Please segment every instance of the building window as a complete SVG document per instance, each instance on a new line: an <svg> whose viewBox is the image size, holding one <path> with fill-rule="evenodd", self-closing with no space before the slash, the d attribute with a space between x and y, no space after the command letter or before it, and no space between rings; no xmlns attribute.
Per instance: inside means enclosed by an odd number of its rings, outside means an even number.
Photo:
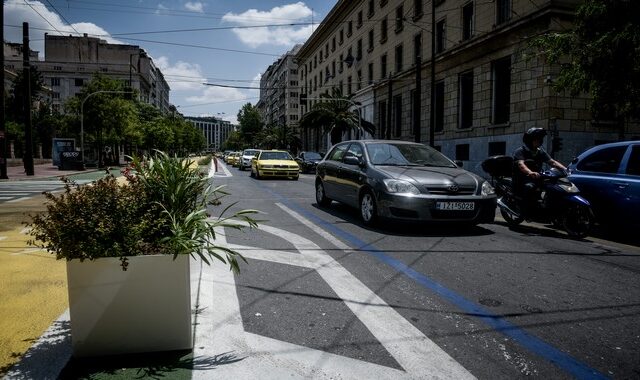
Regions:
<svg viewBox="0 0 640 380"><path fill-rule="evenodd" d="M462 34L463 40L469 40L473 35L473 26L474 6L473 2L471 2L462 7L462 23L463 21L462 30Z"/></svg>
<svg viewBox="0 0 640 380"><path fill-rule="evenodd" d="M413 15L414 20L416 20L422 17L423 13L423 0L414 0L414 17Z"/></svg>
<svg viewBox="0 0 640 380"><path fill-rule="evenodd" d="M375 11L375 9L374 0L369 0L368 3L368 8L367 17L370 18L374 15Z"/></svg>
<svg viewBox="0 0 640 380"><path fill-rule="evenodd" d="M387 116L387 105L386 101L380 101L379 103L378 112L379 116L378 125L380 126L379 135L380 139L385 137L386 126L387 120L386 114Z"/></svg>
<svg viewBox="0 0 640 380"><path fill-rule="evenodd" d="M409 113L410 121L409 125L410 127L410 135L415 135L415 120L414 115L416 108L415 102L416 100L416 93L415 89L411 89L413 90L410 90L410 115ZM420 107L417 108L420 109Z"/></svg>
<svg viewBox="0 0 640 380"><path fill-rule="evenodd" d="M363 56L362 41L362 39L359 39L357 42L356 54L356 58L357 60L361 60Z"/></svg>
<svg viewBox="0 0 640 380"><path fill-rule="evenodd" d="M349 37L352 35L353 29L353 24L351 20L347 22L347 32L346 36Z"/></svg>
<svg viewBox="0 0 640 380"><path fill-rule="evenodd" d="M368 37L368 52L372 52L374 48L374 31L372 28L369 32Z"/></svg>
<svg viewBox="0 0 640 380"><path fill-rule="evenodd" d="M459 75L459 128L468 128L472 127L473 121L473 70Z"/></svg>
<svg viewBox="0 0 640 380"><path fill-rule="evenodd" d="M332 61L332 71L331 73L332 77L335 77L336 73L336 61L334 61L336 60Z"/></svg>
<svg viewBox="0 0 640 380"><path fill-rule="evenodd" d="M56 71L62 71L62 67L60 66L53 66L53 70Z"/></svg>
<svg viewBox="0 0 640 380"><path fill-rule="evenodd" d="M372 84L374 79L374 65L371 61L368 65L368 84Z"/></svg>
<svg viewBox="0 0 640 380"><path fill-rule="evenodd" d="M444 121L445 99L445 90L444 81L440 81L435 84L435 131L439 132L443 131L444 127Z"/></svg>
<svg viewBox="0 0 640 380"><path fill-rule="evenodd" d="M348 76L347 81L347 95L350 95L352 92L352 77L350 76Z"/></svg>
<svg viewBox="0 0 640 380"><path fill-rule="evenodd" d="M436 23L436 53L440 53L444 51L445 49L446 27L446 20L444 19Z"/></svg>
<svg viewBox="0 0 640 380"><path fill-rule="evenodd" d="M395 21L395 32L398 33L402 31L403 27L404 15L403 8L402 4L396 8Z"/></svg>
<svg viewBox="0 0 640 380"><path fill-rule="evenodd" d="M417 65L419 61L420 59L421 61L422 43L422 35L417 33L414 37L413 41L414 47L414 64Z"/></svg>
<svg viewBox="0 0 640 380"><path fill-rule="evenodd" d="M506 22L510 20L511 16L511 0L496 0L496 24L498 25Z"/></svg>
<svg viewBox="0 0 640 380"><path fill-rule="evenodd" d="M488 155L489 157L499 155L505 155L506 153L506 142L502 141L498 142L489 142L488 147Z"/></svg>
<svg viewBox="0 0 640 380"><path fill-rule="evenodd" d="M362 70L357 70L357 82L356 86L357 90L360 90L362 87Z"/></svg>
<svg viewBox="0 0 640 380"><path fill-rule="evenodd" d="M340 94L343 94L344 86L344 85L343 81L339 81L339 86L338 86Z"/></svg>
<svg viewBox="0 0 640 380"><path fill-rule="evenodd" d="M402 71L403 63L403 47L401 43L400 45L396 46L395 51L395 71L398 72Z"/></svg>
<svg viewBox="0 0 640 380"><path fill-rule="evenodd" d="M492 63L492 120L493 124L503 124L509 122L510 114L510 96L511 74L511 57L509 56L493 62Z"/></svg>
<svg viewBox="0 0 640 380"><path fill-rule="evenodd" d="M332 45L331 50L332 52L335 51L336 47L336 40L335 35L332 39Z"/></svg>
<svg viewBox="0 0 640 380"><path fill-rule="evenodd" d="M460 144L456 145L456 160L467 161L469 160L469 144Z"/></svg>
<svg viewBox="0 0 640 380"><path fill-rule="evenodd" d="M343 43L344 39L344 32L342 28L339 32L339 44L341 45Z"/></svg>
<svg viewBox="0 0 640 380"><path fill-rule="evenodd" d="M325 58L328 58L329 54L329 44L328 42L325 46Z"/></svg>
<svg viewBox="0 0 640 380"><path fill-rule="evenodd" d="M388 0L380 0L380 7L384 7L388 2Z"/></svg>
<svg viewBox="0 0 640 380"><path fill-rule="evenodd" d="M78 87L82 87L84 83L83 79L81 78L75 78L74 83L75 81L75 86Z"/></svg>
<svg viewBox="0 0 640 380"><path fill-rule="evenodd" d="M393 97L393 107L394 113L393 111L394 121L394 137L401 137L402 127L402 95L398 94Z"/></svg>
<svg viewBox="0 0 640 380"><path fill-rule="evenodd" d="M60 78L51 78L51 86L59 86L60 84Z"/></svg>
<svg viewBox="0 0 640 380"><path fill-rule="evenodd" d="M387 74L387 55L385 54L381 56L381 78L386 78Z"/></svg>
<svg viewBox="0 0 640 380"><path fill-rule="evenodd" d="M363 13L361 9L357 14L357 28L360 28L363 24Z"/></svg>
<svg viewBox="0 0 640 380"><path fill-rule="evenodd" d="M387 17L385 17L385 18L381 20L381 41L380 39L381 44L387 41L387 30L388 24Z"/></svg>
<svg viewBox="0 0 640 380"><path fill-rule="evenodd" d="M60 99L60 93L58 92L53 92L52 94L52 98L55 99Z"/></svg>
<svg viewBox="0 0 640 380"><path fill-rule="evenodd" d="M343 54L340 54L339 59L339 70L338 68L339 73L342 73L343 71L344 65L344 61Z"/></svg>

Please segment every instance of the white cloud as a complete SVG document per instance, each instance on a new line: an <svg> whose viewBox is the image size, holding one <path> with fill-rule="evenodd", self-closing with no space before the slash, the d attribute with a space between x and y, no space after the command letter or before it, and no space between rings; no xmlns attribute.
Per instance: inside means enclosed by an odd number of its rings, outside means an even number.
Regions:
<svg viewBox="0 0 640 380"><path fill-rule="evenodd" d="M78 33L84 33L101 38L111 43L121 44L124 43L109 36L109 33L97 25L92 23L84 22L74 23L70 25L63 21L57 13L48 10L42 2L30 0L8 0L4 5L5 19L6 25L19 25L20 27L15 27L5 26L5 40L12 42L22 42L22 30L21 26L23 22L29 23L30 33L30 46L31 50L39 51L40 58L44 56L44 41L43 34L46 32L51 35L78 35Z"/></svg>
<svg viewBox="0 0 640 380"><path fill-rule="evenodd" d="M192 64L187 62L179 61L173 65L171 65L168 58L164 56L158 58L154 58L154 62L156 65L162 72L170 86L172 91L192 91L200 89L203 83L207 81L202 72L200 65L196 64Z"/></svg>
<svg viewBox="0 0 640 380"><path fill-rule="evenodd" d="M187 97L185 101L196 104L201 103L216 103L238 101L245 99L246 95L238 89L234 88L208 86L202 91L200 95Z"/></svg>
<svg viewBox="0 0 640 380"><path fill-rule="evenodd" d="M260 11L256 9L250 9L240 14L228 13L223 16L223 21L225 21L243 26L249 26L273 24L286 24L295 23L304 20L312 15L312 10L302 2L295 3L273 8L269 11ZM233 31L240 40L245 44L253 48L267 44L289 46L306 40L312 34L312 25L298 26L266 27L242 29L233 29Z"/></svg>
<svg viewBox="0 0 640 380"><path fill-rule="evenodd" d="M204 13L204 4L200 2L188 2L184 5L187 10L195 12Z"/></svg>

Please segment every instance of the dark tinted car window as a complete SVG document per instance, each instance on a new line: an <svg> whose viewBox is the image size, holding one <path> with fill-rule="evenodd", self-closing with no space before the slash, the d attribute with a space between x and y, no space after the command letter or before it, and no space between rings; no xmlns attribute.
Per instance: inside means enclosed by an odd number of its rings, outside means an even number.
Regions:
<svg viewBox="0 0 640 380"><path fill-rule="evenodd" d="M432 148L422 144L404 144L382 143L376 143L374 144L367 144L367 151L372 164L377 165L408 165L425 166L448 167L457 167L452 162L441 153Z"/></svg>
<svg viewBox="0 0 640 380"><path fill-rule="evenodd" d="M317 159L322 159L322 157L319 153L313 152L307 152L305 153L304 154L304 158L308 160Z"/></svg>
<svg viewBox="0 0 640 380"><path fill-rule="evenodd" d="M640 146L636 145L632 147L632 150L631 155L628 162L627 167L626 173L630 175L633 175L640 176Z"/></svg>
<svg viewBox="0 0 640 380"><path fill-rule="evenodd" d="M291 159L290 155L286 152L262 152L262 153L259 158L261 160L291 160Z"/></svg>
<svg viewBox="0 0 640 380"><path fill-rule="evenodd" d="M337 161L342 161L342 159L345 153L347 148L347 144L343 144L335 147L331 152L328 157L328 160Z"/></svg>
<svg viewBox="0 0 640 380"><path fill-rule="evenodd" d="M361 158L363 155L363 150L360 144L356 143L352 143L349 147L348 152L347 150L347 155L352 155L356 157Z"/></svg>
<svg viewBox="0 0 640 380"><path fill-rule="evenodd" d="M627 146L616 146L618 147L613 147L601 149L586 157L578 163L577 168L581 171L608 173L617 173L624 154L626 152Z"/></svg>

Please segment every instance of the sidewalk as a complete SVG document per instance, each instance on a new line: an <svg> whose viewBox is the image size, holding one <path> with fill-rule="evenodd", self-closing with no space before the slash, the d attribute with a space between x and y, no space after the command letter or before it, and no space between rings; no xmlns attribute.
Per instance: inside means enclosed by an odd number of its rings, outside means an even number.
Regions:
<svg viewBox="0 0 640 380"><path fill-rule="evenodd" d="M64 171L58 169L58 167L54 166L52 162L45 164L34 165L34 175L32 176L27 175L23 165L17 166L7 166L7 175L8 179L0 179L0 182L5 181L35 180L42 180L47 179L56 180L63 176L69 176L77 174L95 172L99 170L95 168L79 171L66 170Z"/></svg>

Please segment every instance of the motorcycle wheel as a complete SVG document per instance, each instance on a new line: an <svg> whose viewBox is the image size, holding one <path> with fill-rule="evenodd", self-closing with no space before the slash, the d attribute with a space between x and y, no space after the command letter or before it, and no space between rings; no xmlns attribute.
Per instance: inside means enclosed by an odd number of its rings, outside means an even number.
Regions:
<svg viewBox="0 0 640 380"><path fill-rule="evenodd" d="M578 239L586 237L592 226L594 218L593 214L590 208L582 205L578 205L568 209L566 212L562 222L563 227L570 237Z"/></svg>
<svg viewBox="0 0 640 380"><path fill-rule="evenodd" d="M500 208L500 212L503 218L507 223L507 224L512 226L516 226L520 224L524 221L524 217L521 217L523 216L517 214L513 214L508 211L504 209ZM514 206L516 212L520 211L516 209L519 207L515 207ZM510 207L513 207L513 206L510 205Z"/></svg>

